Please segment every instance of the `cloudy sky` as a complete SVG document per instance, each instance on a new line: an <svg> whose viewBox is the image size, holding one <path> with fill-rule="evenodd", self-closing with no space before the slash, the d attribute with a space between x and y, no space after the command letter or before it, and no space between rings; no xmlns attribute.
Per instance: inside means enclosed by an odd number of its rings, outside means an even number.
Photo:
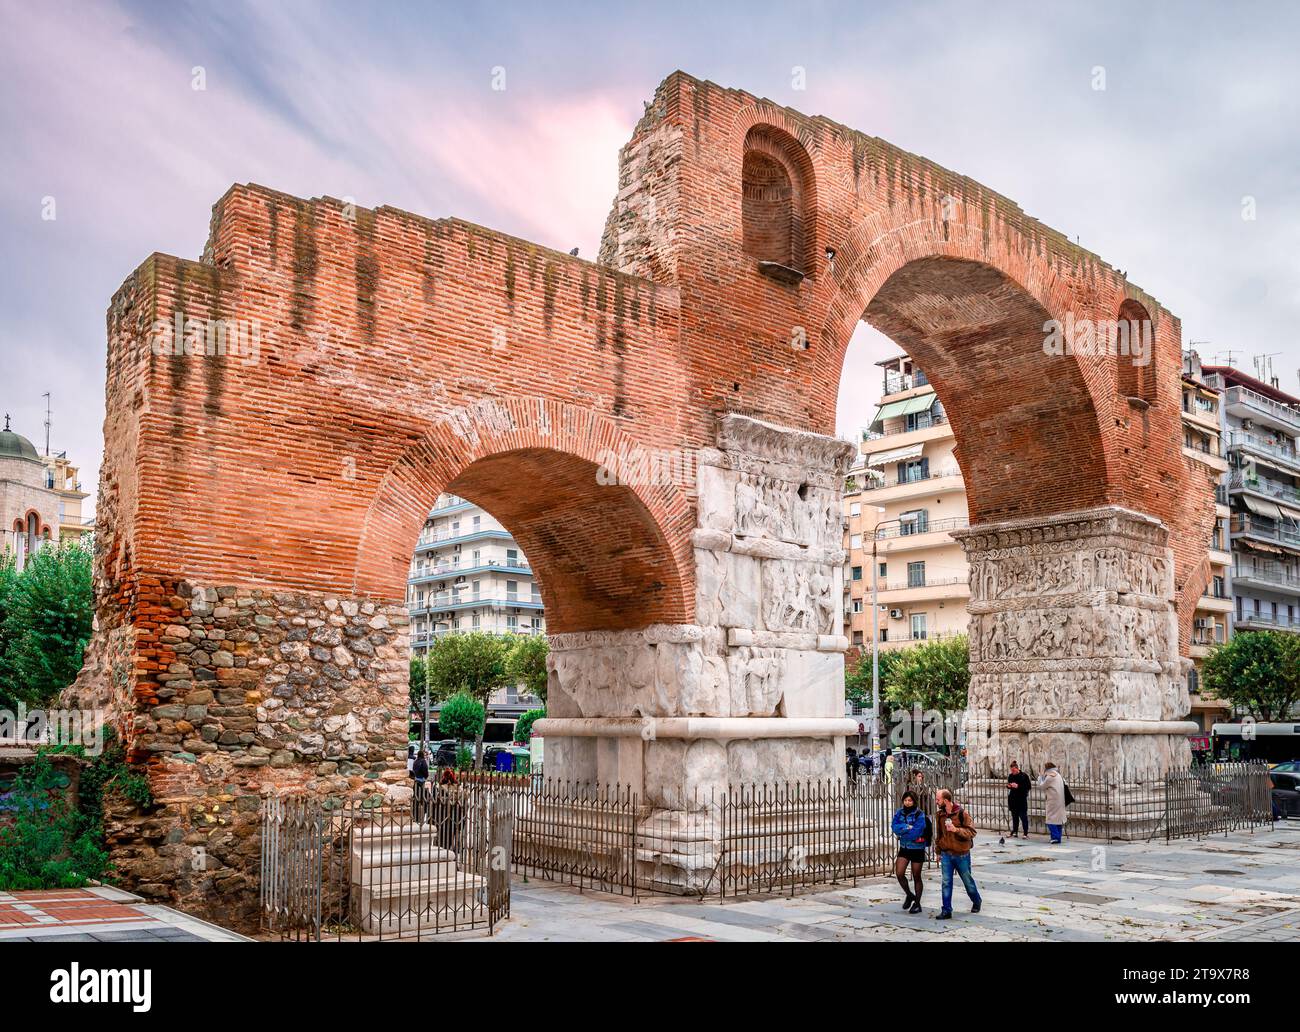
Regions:
<svg viewBox="0 0 1300 1032"><path fill-rule="evenodd" d="M5 359L0 404L20 431L41 444L45 391L53 395L52 444L82 463L83 481L92 493L101 452L105 307L116 287L153 250L197 258L205 241L211 205L232 182L256 182L303 196L353 197L364 207L388 204L435 217L453 215L592 257L616 184L616 155L658 82L676 67L878 135L987 184L1111 261L1183 319L1184 341L1251 370L1254 355L1270 355L1284 388L1299 391L1300 251L1300 7L1291 4L863 2L853 3L449 3L44 3L0 2L0 348ZM851 434L869 420L880 383L871 362L895 349L865 327L850 354L841 393L840 431ZM496 67L505 68L506 90L491 89ZM792 85L794 67L806 69L805 89Z"/></svg>

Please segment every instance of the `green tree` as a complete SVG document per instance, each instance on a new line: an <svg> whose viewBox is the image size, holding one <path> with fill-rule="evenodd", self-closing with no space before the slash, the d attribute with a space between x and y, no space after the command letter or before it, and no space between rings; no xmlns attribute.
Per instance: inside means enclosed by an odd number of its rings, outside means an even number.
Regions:
<svg viewBox="0 0 1300 1032"><path fill-rule="evenodd" d="M18 682L8 666L12 650L12 643L8 620L8 614L11 610L18 577L13 555L7 552L0 556L0 708L12 711L16 710L19 697L17 690Z"/></svg>
<svg viewBox="0 0 1300 1032"><path fill-rule="evenodd" d="M56 547L46 546L30 557L21 574L1 573L0 591L8 596L0 604L4 609L3 654L0 658L0 693L33 706L45 706L70 684L81 668L85 647L90 638L93 618L92 557L88 550L74 543Z"/></svg>
<svg viewBox="0 0 1300 1032"><path fill-rule="evenodd" d="M548 640L543 634L521 636L511 651L508 665L510 676L530 694L546 703L547 681L547 659L549 648Z"/></svg>
<svg viewBox="0 0 1300 1032"><path fill-rule="evenodd" d="M1238 631L1228 643L1214 647L1203 663L1202 684L1215 696L1232 705L1234 709L1261 721L1286 720L1300 700L1300 636L1276 631Z"/></svg>
<svg viewBox="0 0 1300 1032"><path fill-rule="evenodd" d="M515 741L526 744L530 741L532 734L532 727L537 720L545 718L546 709L532 709L523 713L516 721L513 734Z"/></svg>
<svg viewBox="0 0 1300 1032"><path fill-rule="evenodd" d="M431 698L448 699L455 694L464 693L485 707L493 693L513 682L509 671L510 637L482 632L443 635L435 639L427 654L427 675ZM482 752L482 728L476 736L475 753L475 767L481 766Z"/></svg>
<svg viewBox="0 0 1300 1032"><path fill-rule="evenodd" d="M462 692L454 695L443 703L439 715L439 725L441 732L455 739L459 745L468 739L476 739L480 744L486 721L486 711L484 705L467 693Z"/></svg>
<svg viewBox="0 0 1300 1032"><path fill-rule="evenodd" d="M870 708L872 700L872 658L869 651L859 653L855 662L846 662L845 685L846 699L858 706ZM879 650L877 661L881 691L882 704L886 697L885 689L890 680L900 650Z"/></svg>
<svg viewBox="0 0 1300 1032"><path fill-rule="evenodd" d="M896 652L892 658L887 684L882 671L882 694L893 706L907 708L918 706L923 710L963 710L966 706L970 678L968 641L965 634L931 641Z"/></svg>

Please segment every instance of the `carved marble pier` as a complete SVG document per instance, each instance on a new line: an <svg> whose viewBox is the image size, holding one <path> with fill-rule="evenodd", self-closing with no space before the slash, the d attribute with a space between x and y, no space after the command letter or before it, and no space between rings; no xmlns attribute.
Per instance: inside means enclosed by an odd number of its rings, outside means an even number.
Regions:
<svg viewBox="0 0 1300 1032"><path fill-rule="evenodd" d="M694 538L697 573L696 623L658 626L632 631L553 635L547 718L536 726L546 741L548 774L572 781L629 785L655 813L656 841L670 852L671 812L690 812L731 785L843 777L844 736L856 732L856 723L844 717L843 655L847 647L839 617L843 572L841 484L854 450L849 443L732 414L721 419L716 446L699 454L698 525Z"/></svg>

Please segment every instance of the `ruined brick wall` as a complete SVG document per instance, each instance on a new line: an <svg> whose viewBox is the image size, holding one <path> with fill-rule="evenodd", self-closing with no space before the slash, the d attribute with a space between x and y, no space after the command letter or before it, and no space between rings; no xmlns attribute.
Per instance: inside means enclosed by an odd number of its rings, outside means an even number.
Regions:
<svg viewBox="0 0 1300 1032"><path fill-rule="evenodd" d="M974 522L1042 516L1111 504L1154 515L1171 528L1185 647L1214 510L1208 475L1181 456L1179 322L1107 264L981 185L857 131L677 73L660 85L620 158L619 188L595 264L468 224L237 185L214 206L210 241L200 262L155 255L130 277L112 303L97 568L100 629L77 694L108 700L138 759L148 761L162 810L124 819L117 846L135 881L201 909L247 888L256 797L279 788L401 795L403 592L418 528L439 491L454 491L488 507L511 530L534 564L553 633L618 632L694 621L696 489L690 478L608 485L597 475L612 454L689 454L714 443L720 416L732 411L788 427L831 433L844 351L856 320L866 317L911 351L932 379L954 426ZM1153 365L1129 386L1115 358L1045 353L1045 322L1116 319L1126 301L1140 305L1154 331ZM788 212L791 275L769 276L744 244L775 239L755 218ZM773 178L751 194L782 206L744 203L746 154ZM195 870L191 851L201 845L213 866Z"/></svg>

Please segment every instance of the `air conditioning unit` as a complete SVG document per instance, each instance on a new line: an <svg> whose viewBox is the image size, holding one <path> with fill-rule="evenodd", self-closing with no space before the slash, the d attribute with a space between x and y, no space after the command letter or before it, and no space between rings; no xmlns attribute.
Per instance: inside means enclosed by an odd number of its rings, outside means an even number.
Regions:
<svg viewBox="0 0 1300 1032"><path fill-rule="evenodd" d="M1209 618L1194 618L1194 629L1209 629L1212 625L1213 621Z"/></svg>
<svg viewBox="0 0 1300 1032"><path fill-rule="evenodd" d="M1254 429L1254 424L1252 419L1244 418L1241 423L1241 428L1248 431Z"/></svg>
<svg viewBox="0 0 1300 1032"><path fill-rule="evenodd" d="M891 619L900 620L904 618L904 611L900 608L891 608L889 612Z"/></svg>

